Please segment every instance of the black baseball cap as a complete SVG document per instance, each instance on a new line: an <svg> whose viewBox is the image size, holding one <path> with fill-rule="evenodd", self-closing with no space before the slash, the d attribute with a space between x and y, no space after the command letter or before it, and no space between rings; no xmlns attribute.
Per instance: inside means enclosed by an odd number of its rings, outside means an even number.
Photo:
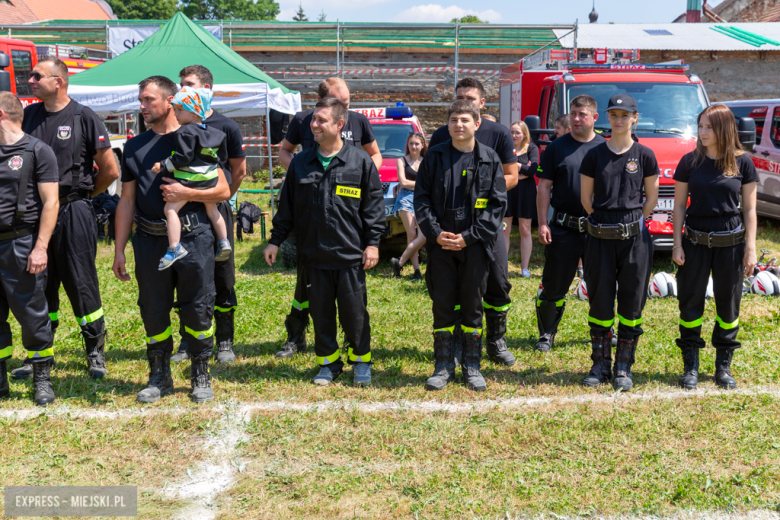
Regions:
<svg viewBox="0 0 780 520"><path fill-rule="evenodd" d="M638 113L638 109L636 100L628 94L624 93L620 93L613 96L609 99L608 106L606 110L617 109Z"/></svg>

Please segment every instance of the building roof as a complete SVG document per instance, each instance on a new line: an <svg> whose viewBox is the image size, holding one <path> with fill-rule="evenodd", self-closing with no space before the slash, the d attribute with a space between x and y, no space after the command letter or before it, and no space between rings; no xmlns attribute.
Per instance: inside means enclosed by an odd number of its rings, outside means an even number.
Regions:
<svg viewBox="0 0 780 520"><path fill-rule="evenodd" d="M57 19L64 20L111 20L115 19L105 3L91 0L4 0L0 5L0 23L11 25Z"/></svg>
<svg viewBox="0 0 780 520"><path fill-rule="evenodd" d="M684 24L668 23L666 24L583 24L579 26L577 36L577 48L597 48L654 50L723 51L758 50L780 51L780 45L764 44L758 47L717 31L713 27L734 27L775 41L780 42L780 23L768 23ZM555 30L563 48L571 48L575 45L573 35L563 36L566 31Z"/></svg>

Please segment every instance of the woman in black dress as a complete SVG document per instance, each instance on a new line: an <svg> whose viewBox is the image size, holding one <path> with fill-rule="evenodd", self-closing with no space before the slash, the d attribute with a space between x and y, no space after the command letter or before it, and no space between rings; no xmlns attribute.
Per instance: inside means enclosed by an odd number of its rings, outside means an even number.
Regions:
<svg viewBox="0 0 780 520"><path fill-rule="evenodd" d="M536 185L534 177L537 170L539 159L539 151L537 146L531 142L528 128L523 121L514 121L509 128L514 142L519 168L519 181L516 187L511 189L507 193L507 208L504 219L505 227L505 236L507 251L509 250L510 236L513 219L517 217L521 238L522 277L531 277L528 269L533 243L531 232L532 219L536 217Z"/></svg>

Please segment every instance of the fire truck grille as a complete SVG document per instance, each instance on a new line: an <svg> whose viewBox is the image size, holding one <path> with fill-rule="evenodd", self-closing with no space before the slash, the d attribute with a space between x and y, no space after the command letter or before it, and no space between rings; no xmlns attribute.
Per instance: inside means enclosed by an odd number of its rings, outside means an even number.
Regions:
<svg viewBox="0 0 780 520"><path fill-rule="evenodd" d="M389 190L390 186L391 183L387 182L383 182L382 185L382 190L384 195L386 196Z"/></svg>
<svg viewBox="0 0 780 520"><path fill-rule="evenodd" d="M663 185L659 187L659 195L658 193L659 198L674 198L674 192L675 190L674 185Z"/></svg>

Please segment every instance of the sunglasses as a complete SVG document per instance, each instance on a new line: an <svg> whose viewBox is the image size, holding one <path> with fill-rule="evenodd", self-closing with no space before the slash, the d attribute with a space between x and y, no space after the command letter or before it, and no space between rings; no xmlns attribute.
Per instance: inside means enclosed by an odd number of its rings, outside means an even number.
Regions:
<svg viewBox="0 0 780 520"><path fill-rule="evenodd" d="M416 132L411 132L408 134L411 138L411 136L416 136L424 138L424 135L422 133Z"/></svg>
<svg viewBox="0 0 780 520"><path fill-rule="evenodd" d="M38 72L32 72L30 75L30 79L35 79L36 81L40 81L41 79L53 77L54 78L59 78L59 76L54 75L48 76L44 76Z"/></svg>

